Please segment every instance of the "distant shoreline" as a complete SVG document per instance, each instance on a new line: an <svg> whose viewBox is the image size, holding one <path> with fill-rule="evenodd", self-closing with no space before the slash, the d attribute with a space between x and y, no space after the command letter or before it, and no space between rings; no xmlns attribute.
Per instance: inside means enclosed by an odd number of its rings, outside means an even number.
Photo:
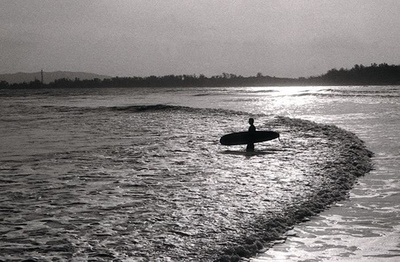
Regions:
<svg viewBox="0 0 400 262"><path fill-rule="evenodd" d="M284 78L265 76L259 73L255 76L250 76L246 77L232 74L224 73L220 75L209 77L202 75L172 75L160 76L138 77L112 77L108 78L105 76L98 77L93 74L94 78L90 79L89 74L83 80L77 76L74 78L73 74L67 75L70 77L64 77L47 83L37 80L19 83L10 83L6 81L0 81L0 89L26 89L49 88L97 88L101 87L105 88L124 87L136 88L143 87L239 87L262 86L362 86L373 85L377 86L382 85L400 85L400 65L376 64L371 64L371 66L356 65L351 69L331 69L325 74L319 76L294 78Z"/></svg>

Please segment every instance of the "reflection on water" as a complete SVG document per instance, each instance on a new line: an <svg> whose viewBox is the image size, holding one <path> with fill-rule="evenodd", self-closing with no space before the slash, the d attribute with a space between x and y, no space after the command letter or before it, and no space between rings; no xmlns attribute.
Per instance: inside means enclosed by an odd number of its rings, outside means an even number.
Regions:
<svg viewBox="0 0 400 262"><path fill-rule="evenodd" d="M0 150L1 167L0 214L0 259L7 260L24 258L111 261L183 260L193 258L211 259L221 254L232 257L237 254L246 256L282 237L282 233L296 221L319 211L333 201L344 197L356 178L349 174L361 175L368 171L368 153L354 136L337 128L297 120L271 117L277 115L299 117L325 123L336 124L360 135L379 157L388 157L383 145L395 145L396 135L386 130L392 140L380 139L378 126L384 118L394 129L398 121L381 117L392 103L386 103L397 93L384 94L380 104L367 93L347 92L345 88L300 87L292 88L257 87L253 88L160 89L64 90L43 94L30 91L26 94L2 95L2 108L0 137L4 146ZM282 142L274 141L256 145L256 154L248 155L242 147L225 148L218 144L219 137L224 134L247 129L248 116L255 117L258 130L275 130L281 133ZM390 165L375 158L375 162L382 166ZM393 169L398 170L398 162L392 160ZM397 197L388 191L387 195Z"/></svg>
<svg viewBox="0 0 400 262"><path fill-rule="evenodd" d="M263 245L264 239L277 239L280 233L296 221L343 196L342 188L332 188L332 183L348 188L354 180L350 175L337 182L341 175L332 171L339 167L360 176L365 170L340 165L345 158L354 157L347 147L354 147L359 163L366 168L367 154L355 137L338 129L285 118L273 119L259 115L256 121L258 130L271 129L281 132L283 142L275 141L258 145L254 154L242 154L240 146L227 150L218 143L220 135L246 128L247 114L220 110L195 109L162 105L144 106L93 107L93 101L85 107L45 105L31 101L24 107L15 107L12 100L4 108L8 113L2 116L2 139L16 142L2 149L1 176L1 258L8 260L33 257L40 259L90 260L105 261L113 259L128 260L182 260L190 258L212 259L225 252L244 255L251 254ZM73 98L72 105L78 100L87 101L79 96ZM264 232L267 224L274 226L269 232ZM336 192L333 196L327 192ZM341 146L340 141L347 141Z"/></svg>
<svg viewBox="0 0 400 262"><path fill-rule="evenodd" d="M350 193L350 200L342 202L336 206L322 213L320 217L313 218L310 222L302 224L289 233L286 243L277 246L251 261L269 261L273 260L294 261L306 260L319 261L329 261L333 260L346 261L377 261L382 262L399 260L399 242L400 228L398 220L400 209L400 196L398 192L400 188L399 172L400 168L400 146L398 142L400 138L399 128L400 118L400 87L352 87L350 88L337 88L325 91L323 97L333 97L326 101L322 98L319 102L326 105L319 111L309 113L305 111L302 118L333 124L354 132L365 141L368 148L374 152L373 162L374 168L368 175L359 179L354 189ZM336 101L334 106L330 105L331 100Z"/></svg>

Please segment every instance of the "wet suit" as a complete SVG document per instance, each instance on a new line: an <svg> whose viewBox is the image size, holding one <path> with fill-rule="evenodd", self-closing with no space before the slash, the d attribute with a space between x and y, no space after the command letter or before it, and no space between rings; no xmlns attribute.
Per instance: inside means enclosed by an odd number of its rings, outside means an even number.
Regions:
<svg viewBox="0 0 400 262"><path fill-rule="evenodd" d="M254 145L253 138L254 140L253 136L256 131L256 129L253 123L254 123L254 121L251 117L249 120L249 122L250 126L248 130L249 134L250 141L249 142L247 145L246 150L248 152L253 152L254 150Z"/></svg>

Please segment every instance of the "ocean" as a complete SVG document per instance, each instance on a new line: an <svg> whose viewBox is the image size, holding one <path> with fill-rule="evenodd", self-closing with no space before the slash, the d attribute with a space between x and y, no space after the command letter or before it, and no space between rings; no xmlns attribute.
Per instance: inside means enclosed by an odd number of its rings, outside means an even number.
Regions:
<svg viewBox="0 0 400 262"><path fill-rule="evenodd" d="M246 259L257 261L298 261L305 257L311 261L351 259L376 261L380 259L400 259L399 157L400 86L373 86L327 87L315 86L310 87L176 88L121 88L0 90L0 261L235 261ZM249 117L254 118L257 130L272 130L280 133L280 139L257 144L254 153L245 153L245 146L226 147L219 144L219 138L224 134L247 130Z"/></svg>

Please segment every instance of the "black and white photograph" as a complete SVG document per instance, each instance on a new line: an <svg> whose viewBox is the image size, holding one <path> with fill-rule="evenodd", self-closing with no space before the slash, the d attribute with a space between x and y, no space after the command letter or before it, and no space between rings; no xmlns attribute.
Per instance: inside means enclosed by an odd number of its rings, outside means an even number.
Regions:
<svg viewBox="0 0 400 262"><path fill-rule="evenodd" d="M213 262L323 262L327 261L400 262L400 1L396 0L43 0L0 0L0 262Z"/></svg>

